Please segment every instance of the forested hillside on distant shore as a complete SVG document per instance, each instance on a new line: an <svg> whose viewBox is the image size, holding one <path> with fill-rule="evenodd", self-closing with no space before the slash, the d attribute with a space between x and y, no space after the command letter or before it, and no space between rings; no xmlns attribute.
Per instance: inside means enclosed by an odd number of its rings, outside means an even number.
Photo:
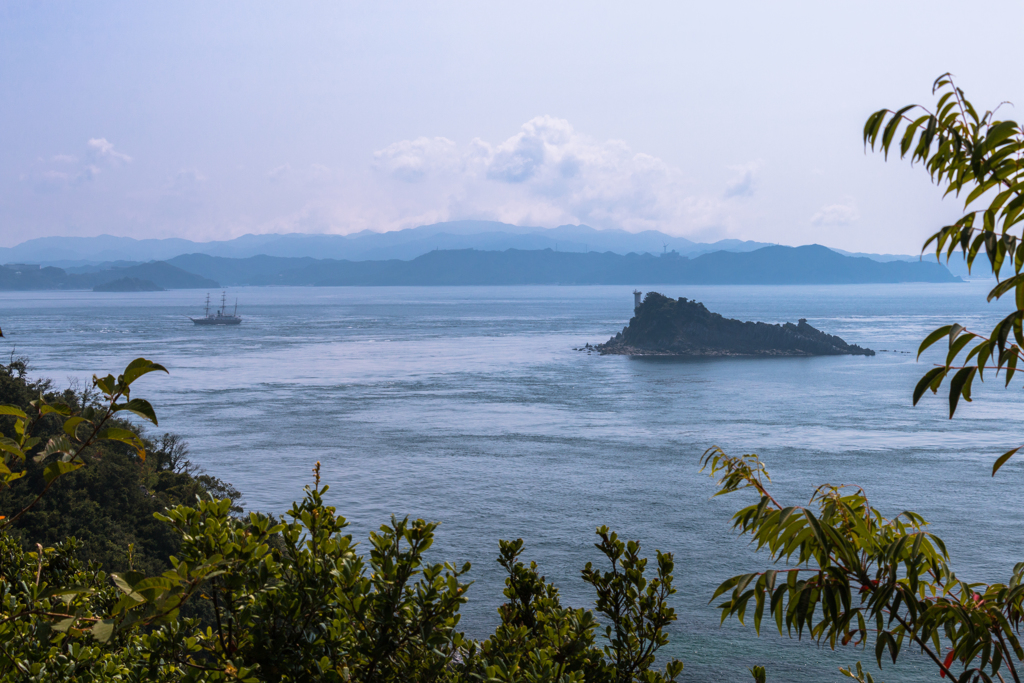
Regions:
<svg viewBox="0 0 1024 683"><path fill-rule="evenodd" d="M409 261L346 261L260 256L244 259L233 259L194 254L175 257L168 262L180 268L216 280L225 285L405 286L474 285L528 285L551 284L571 285L722 284L838 284L920 282L959 282L944 266L933 261L897 261L883 263L866 258L844 256L820 245L797 247L772 246L745 253L718 251L691 259L672 252L663 255L565 252L557 252L549 249L524 251L437 250Z"/></svg>
<svg viewBox="0 0 1024 683"><path fill-rule="evenodd" d="M316 286L401 286L727 284L851 284L917 282L960 282L944 265L929 260L881 262L862 257L845 256L818 244L800 247L771 246L749 252L718 251L690 258L671 251L661 255L531 250L482 251L471 249L433 251L411 260L363 261L278 257L263 255L241 259L195 254L182 255L168 260L73 275L57 268L7 266L0 268L0 289L13 290L47 289L85 289L125 278L139 278L169 289L249 285Z"/></svg>
<svg viewBox="0 0 1024 683"><path fill-rule="evenodd" d="M60 268L25 264L10 264L0 267L0 290L28 291L43 290L83 290L99 287L101 291L108 285L120 280L133 279L168 289L216 288L220 285L215 281L178 268L165 262L158 261L121 268L113 268L91 273L70 273ZM108 291L126 291L113 289Z"/></svg>

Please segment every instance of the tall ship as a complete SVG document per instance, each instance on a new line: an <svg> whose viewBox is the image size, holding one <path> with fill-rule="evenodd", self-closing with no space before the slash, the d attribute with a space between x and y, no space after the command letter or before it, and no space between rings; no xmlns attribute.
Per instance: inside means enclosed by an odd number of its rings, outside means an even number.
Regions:
<svg viewBox="0 0 1024 683"><path fill-rule="evenodd" d="M222 303L221 308L211 315L210 308L210 295L207 293L205 309L205 316L201 318L190 318L195 325L237 325L241 323L242 319L237 314L237 300L232 314L226 314L226 292L222 292Z"/></svg>

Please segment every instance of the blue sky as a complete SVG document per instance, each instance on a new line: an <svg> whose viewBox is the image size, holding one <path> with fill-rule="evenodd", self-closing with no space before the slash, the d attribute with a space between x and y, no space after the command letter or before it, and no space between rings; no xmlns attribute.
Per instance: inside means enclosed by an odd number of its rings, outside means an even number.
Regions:
<svg viewBox="0 0 1024 683"><path fill-rule="evenodd" d="M618 2L246 3L4 3L0 8L0 243L7 247L35 236L100 234L221 240L246 233L388 230L444 220L475 218L548 226L581 222L597 227L653 228L703 241L729 237L795 244L816 242L859 251L916 253L924 237L956 213L919 169L863 153L859 133L866 115L879 107L930 101L930 82L943 71L952 71L975 102L987 108L1003 100L1024 101L1016 44L1024 13L1021 2L988 2L982 13L952 2Z"/></svg>

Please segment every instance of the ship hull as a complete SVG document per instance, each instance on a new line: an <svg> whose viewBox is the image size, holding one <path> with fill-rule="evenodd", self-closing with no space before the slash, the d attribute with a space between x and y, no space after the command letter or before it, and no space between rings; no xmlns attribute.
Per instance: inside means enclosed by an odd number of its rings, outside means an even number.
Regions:
<svg viewBox="0 0 1024 683"><path fill-rule="evenodd" d="M190 318L195 325L210 326L239 325L241 322L241 318L234 318L225 317L221 318L204 318L196 319Z"/></svg>

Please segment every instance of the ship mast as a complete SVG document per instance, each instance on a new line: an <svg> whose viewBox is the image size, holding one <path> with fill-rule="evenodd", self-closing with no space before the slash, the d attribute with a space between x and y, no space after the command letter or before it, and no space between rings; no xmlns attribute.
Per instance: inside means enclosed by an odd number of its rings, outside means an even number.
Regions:
<svg viewBox="0 0 1024 683"><path fill-rule="evenodd" d="M237 317L237 299L236 297L236 301L233 314L233 317Z"/></svg>
<svg viewBox="0 0 1024 683"><path fill-rule="evenodd" d="M208 292L206 299L205 312L205 317L209 317L209 312L210 296Z"/></svg>
<svg viewBox="0 0 1024 683"><path fill-rule="evenodd" d="M220 313L222 317L225 313L226 305L226 292L222 292L222 305Z"/></svg>

